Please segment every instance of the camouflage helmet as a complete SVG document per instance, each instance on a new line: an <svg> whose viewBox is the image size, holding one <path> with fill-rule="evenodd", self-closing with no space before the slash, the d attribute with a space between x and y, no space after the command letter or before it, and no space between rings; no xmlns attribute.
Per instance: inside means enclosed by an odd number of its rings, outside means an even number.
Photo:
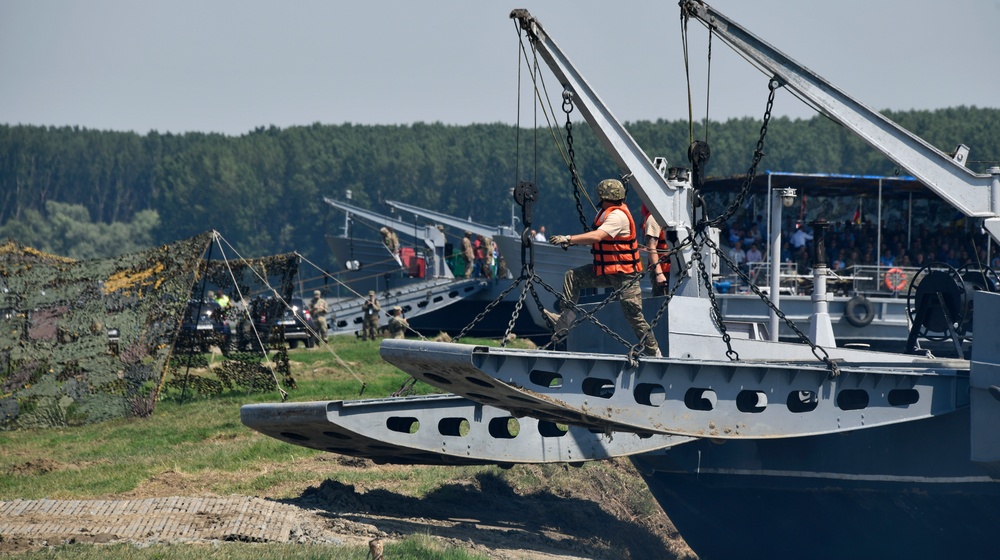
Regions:
<svg viewBox="0 0 1000 560"><path fill-rule="evenodd" d="M601 200L618 201L625 199L625 190L623 184L618 179L606 179L597 184L597 192L598 196Z"/></svg>

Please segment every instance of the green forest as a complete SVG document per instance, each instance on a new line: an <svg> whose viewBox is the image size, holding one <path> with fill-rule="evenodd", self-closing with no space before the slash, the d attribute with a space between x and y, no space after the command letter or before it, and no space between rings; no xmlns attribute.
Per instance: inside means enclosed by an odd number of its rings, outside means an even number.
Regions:
<svg viewBox="0 0 1000 560"><path fill-rule="evenodd" d="M513 210L511 188L523 179L535 182L541 190L533 221L551 233L580 231L565 150L566 128L530 129L501 124L451 125L417 123L397 126L329 125L259 128L238 137L198 133L172 134L101 131L78 128L0 125L0 239L11 238L44 251L76 258L108 257L174 241L215 229L246 258L295 251L324 266L334 266L323 237L341 232L345 216L325 203L323 197L343 200L350 190L353 204L388 214L387 198L490 224L510 224ZM768 125L760 171L894 175L901 171L890 161L832 121L820 116L809 119L773 118ZM1000 162L1000 109L961 107L931 111L885 112L888 117L946 153L963 143L971 148L969 167L980 173ZM694 127L695 138L708 139L712 152L708 177L746 174L761 131L760 119L743 118ZM687 121L626 122L627 129L650 157L665 156L672 166L688 167L685 156L691 139ZM619 171L584 122L572 123L574 163L588 191L602 178L619 176ZM355 232L374 238L376 228ZM588 221L593 212L584 201Z"/></svg>

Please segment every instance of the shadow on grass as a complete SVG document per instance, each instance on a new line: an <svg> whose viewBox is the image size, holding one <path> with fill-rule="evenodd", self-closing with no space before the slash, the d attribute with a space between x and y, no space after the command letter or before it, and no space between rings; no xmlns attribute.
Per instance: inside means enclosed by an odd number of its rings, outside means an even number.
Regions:
<svg viewBox="0 0 1000 560"><path fill-rule="evenodd" d="M569 554L598 559L645 558L664 558L672 556L659 536L639 524L619 519L601 509L597 503L584 499L561 497L546 491L524 496L517 495L507 482L494 474L480 473L473 485L453 484L444 486L420 499L379 489L358 493L353 486L326 479L319 487L311 487L298 497L281 501L316 511L329 518L345 519L371 525L388 534L426 534L468 542L489 548L521 549L550 554Z"/></svg>

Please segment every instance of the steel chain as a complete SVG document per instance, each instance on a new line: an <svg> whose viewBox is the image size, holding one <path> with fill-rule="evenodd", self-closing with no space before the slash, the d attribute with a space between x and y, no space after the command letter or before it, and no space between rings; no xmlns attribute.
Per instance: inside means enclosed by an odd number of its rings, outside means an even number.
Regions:
<svg viewBox="0 0 1000 560"><path fill-rule="evenodd" d="M563 93L563 109L566 114L566 124L565 124L571 181L573 185L573 193L578 214L579 219L582 226L583 232L588 232L590 228L585 217L581 199L581 187L577 170L575 163L575 155L573 144L572 124L570 119L570 115L573 110L572 93L567 91Z"/></svg>
<svg viewBox="0 0 1000 560"><path fill-rule="evenodd" d="M520 291L518 299L516 303L510 320L501 342L501 347L505 348L508 342L523 305L526 295L531 286L531 276L528 277L524 285ZM534 275L532 271L532 276Z"/></svg>
<svg viewBox="0 0 1000 560"><path fill-rule="evenodd" d="M526 278L522 269L522 275L516 281L511 283L500 295L487 305L481 313L480 313L467 325L463 329L452 341L457 342L463 337L494 308L516 287ZM514 320L512 317L511 323L512 325Z"/></svg>
<svg viewBox="0 0 1000 560"><path fill-rule="evenodd" d="M539 278L538 281L546 290L556 295L560 302L568 304L573 311L578 315L574 322L563 330L567 333L585 320L589 320L607 334L627 348L631 348L633 346L620 335L598 320L595 315L607 305L616 299L620 298L621 292L641 279L641 273L631 280L610 294L591 311L589 312L585 310L576 303L569 300L561 293L557 291ZM559 342L565 337L565 334L556 341L556 332L551 342L542 347L543 349L554 343Z"/></svg>
<svg viewBox="0 0 1000 560"><path fill-rule="evenodd" d="M650 330L645 333L637 345L633 345L597 319L595 315L607 305L613 301L620 298L623 291L629 288L642 279L642 273L634 275L632 279L610 294L592 310L588 312L574 302L571 302L540 279L537 280L546 290L557 295L560 301L568 303L578 315L577 319L565 329L567 333L579 324L586 320L590 320L603 331L622 344L630 349L630 357L637 347L644 347L645 339L650 335L653 327L665 311L666 301L660 308L653 323L650 323ZM668 259L691 244L691 237L683 243L669 250L656 264L662 263L664 258ZM675 294L680 285L678 282L671 291L671 297ZM547 348L552 342L542 347Z"/></svg>
<svg viewBox="0 0 1000 560"><path fill-rule="evenodd" d="M707 237L706 232L700 232L696 234L698 239L693 242L693 259L696 261L701 278L709 297L711 305L711 312L719 330L721 331L723 339L727 347L726 355L732 361L739 361L739 354L732 348L731 337L728 333L724 323L720 307L716 298L710 276L708 275L702 254L703 244Z"/></svg>
<svg viewBox="0 0 1000 560"><path fill-rule="evenodd" d="M676 282L672 289L667 295L664 302L650 323L651 327L655 326L659 321L666 310L667 304L674 296L681 285L681 282ZM689 236L685 242L670 249L656 261L655 266L662 264L688 246L692 245L692 238ZM678 276L684 275L685 271L679 271Z"/></svg>
<svg viewBox="0 0 1000 560"><path fill-rule="evenodd" d="M640 348L644 347L645 339L652 333L653 329L658 323L667 309L668 305L675 295L682 283L677 281L665 297L656 314L649 323L650 329L642 338L637 345L634 346L630 355ZM662 256L657 260L654 266L658 266L669 260L673 256L691 244L691 235L685 242L670 249ZM684 271L680 271L678 277L684 273Z"/></svg>
<svg viewBox="0 0 1000 560"><path fill-rule="evenodd" d="M798 328L796 324L783 313L752 281L749 276L745 273L723 252L721 248L709 239L706 239L708 245L749 287L752 292L759 297L775 315L787 324L799 337L801 341L809 345L814 356L819 360L825 363L830 370L832 378L838 376L840 372L839 367L831 359L825 349L815 344Z"/></svg>
<svg viewBox="0 0 1000 560"><path fill-rule="evenodd" d="M540 299L540 297L535 288L533 281L529 288L531 293L534 301L539 311L544 311L544 305ZM550 328L553 328L554 326L546 315L542 312L543 318ZM539 277L535 276L534 275L533 280Z"/></svg>
<svg viewBox="0 0 1000 560"><path fill-rule="evenodd" d="M727 221L740 209L750 189L756 174L756 169L764 154L764 141L772 111L775 92L781 85L777 79L771 79L768 84L769 92L760 133L753 156L751 165L747 172L746 178L735 200L722 215L712 220L702 219L695 229L703 230L709 227L717 227Z"/></svg>

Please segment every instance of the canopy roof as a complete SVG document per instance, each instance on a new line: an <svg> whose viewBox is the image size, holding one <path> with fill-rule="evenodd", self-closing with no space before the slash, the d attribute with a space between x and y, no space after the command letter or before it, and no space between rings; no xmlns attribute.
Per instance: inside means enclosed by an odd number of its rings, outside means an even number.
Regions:
<svg viewBox="0 0 1000 560"><path fill-rule="evenodd" d="M777 188L792 187L798 189L798 194L813 196L850 197L869 196L876 199L879 195L879 186L881 182L883 199L918 198L939 198L935 193L911 176L885 176L863 175L777 172L769 170L756 175L751 186L751 194L765 194L769 188ZM735 175L728 177L712 177L705 179L704 192L734 192L740 189L746 180L746 175Z"/></svg>

